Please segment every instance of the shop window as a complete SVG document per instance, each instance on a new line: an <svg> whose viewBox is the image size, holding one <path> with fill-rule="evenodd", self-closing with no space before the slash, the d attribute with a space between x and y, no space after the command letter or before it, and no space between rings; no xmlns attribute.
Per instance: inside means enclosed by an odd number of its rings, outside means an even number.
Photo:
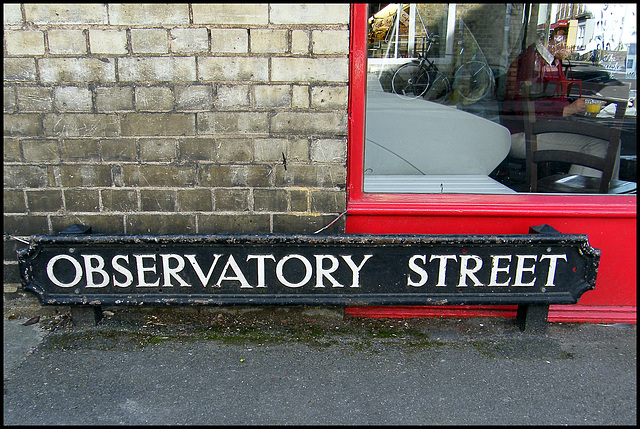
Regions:
<svg viewBox="0 0 640 429"><path fill-rule="evenodd" d="M363 163L350 173L363 175L351 181L365 194L495 194L503 196L544 192L581 195L590 193L635 194L636 177L635 56L635 28L617 26L616 16L628 13L628 4L610 4L605 9L611 16L611 26L595 25L603 13L603 5L588 4L574 11L555 4L426 4L386 4L354 5L354 18L367 21L354 24L354 31L366 28L366 41L353 36L352 85L364 85L362 101L357 96L357 87L351 104L363 102L361 136L352 132L352 138L363 138L362 152L352 151L351 156L361 157ZM535 180L530 173L533 165L527 159L524 105L527 95L521 91L524 80L532 83L528 90L537 122L554 118L569 123L602 124L620 129L619 144L611 161L612 179L604 191L597 184L604 173L577 164L577 157L540 164ZM600 156L606 154L608 141L568 132L541 135L537 137L539 149L563 149ZM365 48L366 54L364 72L357 70L357 56ZM548 177L547 186L532 187L532 181ZM617 119L613 117L624 100L625 116ZM635 68L630 72L629 60Z"/></svg>

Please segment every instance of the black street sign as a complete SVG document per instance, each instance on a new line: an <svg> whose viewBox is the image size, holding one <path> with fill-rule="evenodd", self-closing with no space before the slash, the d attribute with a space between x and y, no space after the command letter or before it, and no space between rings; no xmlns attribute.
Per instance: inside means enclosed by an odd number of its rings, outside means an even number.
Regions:
<svg viewBox="0 0 640 429"><path fill-rule="evenodd" d="M226 305L231 304L390 305L499 304L543 305L576 303L582 294L595 286L600 251L590 246L586 235L568 234L478 235L428 235L242 236L224 235L130 236L66 235L56 236L32 236L30 247L19 252L18 258L24 288L37 294L43 304L122 305Z"/></svg>

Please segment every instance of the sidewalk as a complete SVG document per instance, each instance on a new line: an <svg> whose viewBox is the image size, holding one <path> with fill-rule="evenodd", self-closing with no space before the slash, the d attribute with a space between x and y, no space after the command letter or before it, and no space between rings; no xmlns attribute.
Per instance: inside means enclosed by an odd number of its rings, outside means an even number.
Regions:
<svg viewBox="0 0 640 429"><path fill-rule="evenodd" d="M549 324L546 336L522 334L509 318L379 320L343 318L339 309L269 307L262 309L144 309L110 308L98 326L84 329L72 328L67 317L45 318L35 325L23 327L24 319L4 320L5 344L4 424L520 424L633 424L637 423L636 325Z"/></svg>

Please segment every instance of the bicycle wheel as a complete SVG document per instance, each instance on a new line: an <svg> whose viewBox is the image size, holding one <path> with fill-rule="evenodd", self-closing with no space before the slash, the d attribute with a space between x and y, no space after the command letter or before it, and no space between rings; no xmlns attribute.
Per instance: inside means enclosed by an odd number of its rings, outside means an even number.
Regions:
<svg viewBox="0 0 640 429"><path fill-rule="evenodd" d="M431 84L426 91L422 97L426 100L433 101L442 104L448 102L451 90L450 80L443 74L439 72L433 72L430 77Z"/></svg>
<svg viewBox="0 0 640 429"><path fill-rule="evenodd" d="M411 62L403 65L397 69L392 78L392 91L397 94L415 98L421 97L426 91L429 86L430 78L428 73L424 68L419 66L419 64Z"/></svg>
<svg viewBox="0 0 640 429"><path fill-rule="evenodd" d="M457 91L465 102L469 103L478 101L486 96L490 92L492 81L492 73L488 66L484 63L479 61L469 61L461 66L455 73L454 78L453 89Z"/></svg>

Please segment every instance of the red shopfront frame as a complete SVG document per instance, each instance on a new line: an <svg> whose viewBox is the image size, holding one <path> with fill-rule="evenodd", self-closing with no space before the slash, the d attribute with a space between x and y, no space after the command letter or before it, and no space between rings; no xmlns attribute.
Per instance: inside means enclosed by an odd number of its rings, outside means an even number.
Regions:
<svg viewBox="0 0 640 429"><path fill-rule="evenodd" d="M424 194L376 194L363 192L363 181L367 51L367 4L352 4L351 9L348 154L346 233L401 234L527 234L530 225L549 224L563 233L587 234L591 246L601 250L600 266L595 290L585 293L577 305L551 305L548 321L555 322L636 323L637 242L636 235L636 196L574 195L569 196L532 194L496 195ZM515 306L453 307L427 306L421 307L377 306L373 307L349 307L344 310L347 315L375 317L445 317L490 316L515 317Z"/></svg>

